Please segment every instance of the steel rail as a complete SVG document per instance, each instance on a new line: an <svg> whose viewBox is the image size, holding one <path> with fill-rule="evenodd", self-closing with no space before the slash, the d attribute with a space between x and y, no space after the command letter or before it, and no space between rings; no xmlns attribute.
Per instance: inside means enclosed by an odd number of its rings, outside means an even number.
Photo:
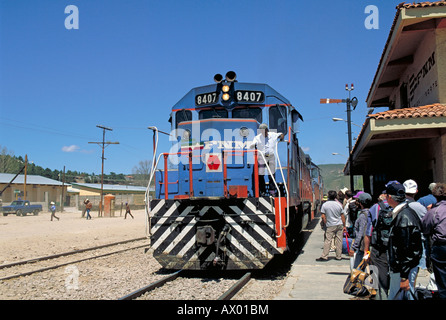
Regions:
<svg viewBox="0 0 446 320"><path fill-rule="evenodd" d="M139 248L141 248L149 246L149 244L146 244L138 246L124 249L123 249L116 251L111 252L96 256L84 258L64 263L59 264L52 266L42 268L26 272L0 278L0 281L14 279L12 278L17 278L23 276L31 275L31 274L45 271L60 268L60 267L85 261L88 260L99 258L119 253Z"/></svg>
<svg viewBox="0 0 446 320"><path fill-rule="evenodd" d="M164 278L150 284L144 287L134 291L129 294L118 299L119 300L132 300L139 297L145 293L154 290L154 289L162 286L166 283L175 280L180 274L183 270L180 270Z"/></svg>
<svg viewBox="0 0 446 320"><path fill-rule="evenodd" d="M244 287L251 277L251 273L249 272L248 272L229 289L222 295L216 300L229 300Z"/></svg>
<svg viewBox="0 0 446 320"><path fill-rule="evenodd" d="M24 264L33 263L44 260L48 260L60 257L65 256L71 255L88 251L95 250L107 247L126 243L136 241L147 239L146 237L140 237L142 238L137 238L103 245L76 250L71 251L52 255L29 259L10 263L6 264L0 265L0 269L1 269Z"/></svg>

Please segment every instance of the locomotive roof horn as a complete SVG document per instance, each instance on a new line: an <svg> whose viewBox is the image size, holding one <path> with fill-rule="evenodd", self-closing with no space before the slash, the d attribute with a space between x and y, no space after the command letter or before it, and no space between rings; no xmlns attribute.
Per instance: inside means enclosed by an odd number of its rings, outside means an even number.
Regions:
<svg viewBox="0 0 446 320"><path fill-rule="evenodd" d="M223 81L223 76L220 74L215 74L214 77L214 81L217 83L221 83L222 79Z"/></svg>
<svg viewBox="0 0 446 320"><path fill-rule="evenodd" d="M236 73L233 71L228 71L226 74L226 81L233 82L236 80Z"/></svg>

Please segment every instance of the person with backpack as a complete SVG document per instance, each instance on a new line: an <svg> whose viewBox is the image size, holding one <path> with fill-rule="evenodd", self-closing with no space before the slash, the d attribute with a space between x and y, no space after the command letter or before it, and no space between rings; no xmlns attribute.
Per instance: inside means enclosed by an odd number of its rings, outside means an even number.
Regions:
<svg viewBox="0 0 446 320"><path fill-rule="evenodd" d="M404 185L397 183L393 183L386 188L387 200L390 206L393 207L392 214L393 218L390 231L387 250L388 254L390 283L388 299L407 299L412 300L413 296L407 293L410 289L414 294L414 287L420 259L422 255L421 222L416 212L410 208L406 200L405 189Z"/></svg>
<svg viewBox="0 0 446 320"><path fill-rule="evenodd" d="M343 212L345 216L346 220L346 229L349 236L352 237L354 236L354 223L356 219L356 215L355 214L357 209L356 200L353 196L353 192L350 190L346 190L345 193L344 207Z"/></svg>
<svg viewBox="0 0 446 320"><path fill-rule="evenodd" d="M437 202L427 213L423 218L422 222L423 232L426 238L430 239L432 243L430 253L430 258L440 299L446 299L446 184L442 183L437 183L431 192L436 198Z"/></svg>
<svg viewBox="0 0 446 320"><path fill-rule="evenodd" d="M388 237L392 220L392 210L387 201L386 191L384 190L378 198L378 202L371 207L368 213L365 237L364 238L364 252L369 252L370 265L372 265L377 269L378 283L378 289L375 299L383 300L387 300L389 285L389 270L387 252ZM384 186L388 186L395 181L390 181Z"/></svg>

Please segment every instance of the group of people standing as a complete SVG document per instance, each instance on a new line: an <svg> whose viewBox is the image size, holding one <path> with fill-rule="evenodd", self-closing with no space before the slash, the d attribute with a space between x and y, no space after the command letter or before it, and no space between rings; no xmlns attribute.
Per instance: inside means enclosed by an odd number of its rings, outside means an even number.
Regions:
<svg viewBox="0 0 446 320"><path fill-rule="evenodd" d="M91 220L91 217L90 212L93 206L91 201L89 199L85 199L84 202L84 206L85 206L82 212L82 218L84 218L85 214L87 215L86 218L87 220ZM126 220L128 214L129 215L133 218L132 219L134 218L132 214L131 213L130 206L128 202L125 203L126 208L124 220L125 218Z"/></svg>
<svg viewBox="0 0 446 320"><path fill-rule="evenodd" d="M343 236L350 236L352 240L349 252L352 261L351 267L356 268L364 258L377 270L378 287L376 299L412 299L419 269L426 269L433 273L438 290L438 297L446 300L446 183L433 183L428 187L432 193L415 201L415 197L418 191L417 183L411 179L402 183L395 181L389 181L375 203L371 195L362 191L354 193L348 190L339 193L333 190L328 192L328 198L321 207L321 224L325 230L325 238L323 251L318 261L328 261L329 252L334 240L336 259L341 261Z"/></svg>

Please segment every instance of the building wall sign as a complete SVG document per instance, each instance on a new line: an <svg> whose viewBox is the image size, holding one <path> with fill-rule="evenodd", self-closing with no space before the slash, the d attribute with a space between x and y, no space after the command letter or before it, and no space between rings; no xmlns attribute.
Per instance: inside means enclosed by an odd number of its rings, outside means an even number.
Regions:
<svg viewBox="0 0 446 320"><path fill-rule="evenodd" d="M409 88L410 106L414 107L419 105L423 102L424 98L428 96L432 92L434 88L438 86L436 77L437 73L431 72L436 63L435 50L427 59L424 64L419 70L418 72L412 74L409 79Z"/></svg>

